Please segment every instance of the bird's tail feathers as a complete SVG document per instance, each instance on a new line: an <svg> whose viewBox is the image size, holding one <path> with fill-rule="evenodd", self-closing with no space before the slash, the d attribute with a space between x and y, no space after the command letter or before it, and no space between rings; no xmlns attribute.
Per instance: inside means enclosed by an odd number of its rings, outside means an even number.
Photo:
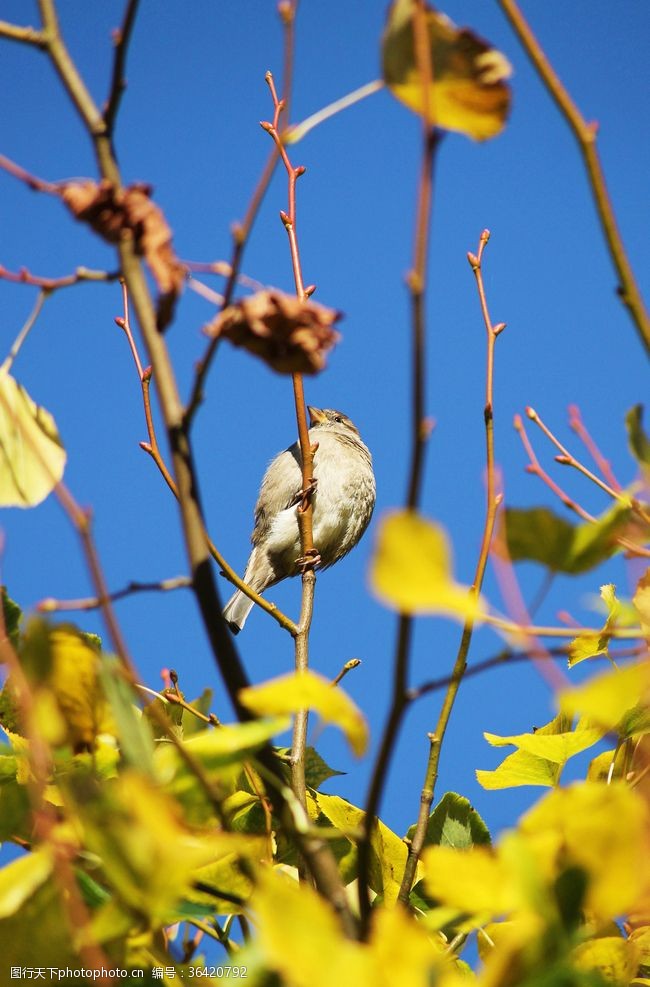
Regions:
<svg viewBox="0 0 650 987"><path fill-rule="evenodd" d="M244 576L244 581L259 593L263 592L266 588L276 582L275 575L267 556L255 547L252 552L248 562ZM254 604L242 591L237 590L230 599L223 610L223 617L229 625L232 632L236 634L242 629L249 614Z"/></svg>

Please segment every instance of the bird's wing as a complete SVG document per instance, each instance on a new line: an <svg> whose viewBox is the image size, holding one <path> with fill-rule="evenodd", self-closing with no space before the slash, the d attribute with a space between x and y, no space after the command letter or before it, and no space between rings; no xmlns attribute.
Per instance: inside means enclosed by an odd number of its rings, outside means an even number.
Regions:
<svg viewBox="0 0 650 987"><path fill-rule="evenodd" d="M255 510L255 524L251 539L256 546L267 534L276 515L296 502L296 496L300 492L302 478L298 443L276 456L269 466L264 476Z"/></svg>

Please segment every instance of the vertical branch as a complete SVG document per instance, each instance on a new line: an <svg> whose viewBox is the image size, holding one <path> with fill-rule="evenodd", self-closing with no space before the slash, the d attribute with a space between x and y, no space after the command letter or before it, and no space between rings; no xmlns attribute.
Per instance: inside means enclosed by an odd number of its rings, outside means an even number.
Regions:
<svg viewBox="0 0 650 987"><path fill-rule="evenodd" d="M515 0L498 0L519 40L552 98L574 134L584 161L590 187L610 256L619 279L618 293L633 320L646 351L650 354L650 315L646 308L625 249L607 187L605 176L596 146L598 124L593 122L587 122L563 85L546 56Z"/></svg>
<svg viewBox="0 0 650 987"><path fill-rule="evenodd" d="M412 329L412 389L411 458L406 504L410 510L415 510L419 502L423 475L425 449L431 426L425 414L426 332L425 296L433 187L433 169L441 135L430 123L434 116L431 101L433 77L432 55L429 41L423 0L416 1L413 18L414 45L422 89L422 156L418 187L412 268L407 279L411 297ZM373 770L366 802L362 836L358 846L358 891L363 935L367 936L369 930L370 910L369 886L371 837L378 813L391 759L405 712L410 700L407 694L408 672L413 622L411 616L399 615L394 664L392 702Z"/></svg>
<svg viewBox="0 0 650 987"><path fill-rule="evenodd" d="M298 673L308 669L308 640L312 617L315 582L314 568L318 560L318 554L313 542L311 493L313 489L313 461L315 449L310 442L306 413L302 373L293 373L292 380L301 459L302 487L302 498L297 512L301 547L302 579L301 613L295 643L295 668ZM278 98L272 74L267 71L266 78L273 99L274 113L273 123L262 122L262 126L272 138L286 170L288 182L288 212L281 211L280 216L288 236L296 294L303 301L309 296L305 291L296 227L296 182L305 170L303 166L293 167L279 132L279 118L285 107L284 101ZM304 710L297 713L294 720L291 761L293 790L302 805L306 805L305 754L309 711Z"/></svg>
<svg viewBox="0 0 650 987"><path fill-rule="evenodd" d="M480 592L488 559L498 507L501 501L501 495L497 494L494 455L493 398L494 349L497 336L505 327L504 323L493 325L490 318L485 294L482 273L482 256L490 235L487 229L481 235L477 255L467 254L475 276L482 314L487 335L486 372L486 387L484 413L486 448L486 513L480 549L473 582L470 591L476 598ZM474 628L474 619L468 619L465 623L451 677L445 695L434 733L430 735L430 750L420 802L417 824L411 843L398 898L406 903L412 886L419 857L423 846L437 779L441 748L454 704L467 664L467 658Z"/></svg>

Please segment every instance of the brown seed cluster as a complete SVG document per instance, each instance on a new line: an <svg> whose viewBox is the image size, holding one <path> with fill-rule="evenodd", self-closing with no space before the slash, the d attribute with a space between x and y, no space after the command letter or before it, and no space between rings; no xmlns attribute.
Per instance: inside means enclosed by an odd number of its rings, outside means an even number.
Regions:
<svg viewBox="0 0 650 987"><path fill-rule="evenodd" d="M308 300L303 300L274 290L258 292L229 306L204 328L209 337L220 336L258 356L277 372L315 374L324 368L327 355L341 336L332 326L341 317L339 312Z"/></svg>

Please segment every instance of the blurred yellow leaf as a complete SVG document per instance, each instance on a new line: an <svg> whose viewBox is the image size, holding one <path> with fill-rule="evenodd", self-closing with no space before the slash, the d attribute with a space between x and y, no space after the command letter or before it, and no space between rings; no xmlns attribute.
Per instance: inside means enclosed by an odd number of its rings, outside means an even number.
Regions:
<svg viewBox="0 0 650 987"><path fill-rule="evenodd" d="M436 942L425 931L422 925L413 920L404 908L377 908L373 922L371 939L369 943L370 960L374 969L367 987L427 987L434 982L434 974L448 959L442 937Z"/></svg>
<svg viewBox="0 0 650 987"><path fill-rule="evenodd" d="M10 375L0 368L0 506L32 507L45 499L62 477L66 460L66 453L59 436L54 419L47 410L35 404L25 389Z"/></svg>
<svg viewBox="0 0 650 987"><path fill-rule="evenodd" d="M415 0L394 0L389 10L388 19L382 42L383 80L396 98L420 115L428 114L427 122L433 126L462 133L477 140L488 139L498 134L504 126L510 108L510 89L505 81L511 74L511 67L506 57L469 29L459 29L444 15L427 5L424 14L430 52L432 78L425 101L423 91L423 82L414 43Z"/></svg>
<svg viewBox="0 0 650 987"><path fill-rule="evenodd" d="M262 869L252 899L252 909L257 918L260 949L267 965L281 975L283 983L290 987L330 987L334 984L371 987L371 968L362 947L344 938L338 921L333 910L308 884L301 884L276 871Z"/></svg>
<svg viewBox="0 0 650 987"><path fill-rule="evenodd" d="M43 849L27 854L13 861L0 870L0 918L5 918L14 914L35 892L47 879L52 871L52 859L49 851Z"/></svg>
<svg viewBox="0 0 650 987"><path fill-rule="evenodd" d="M580 713L605 729L613 729L620 725L624 716L636 707L647 705L647 699L650 688L650 666L646 663L638 663L619 670L615 669L589 679L585 684L562 691L559 697L559 705L561 710L571 716Z"/></svg>
<svg viewBox="0 0 650 987"><path fill-rule="evenodd" d="M41 734L47 742L55 746L67 744L77 751L93 747L99 734L115 732L113 720L99 677L101 657L96 647L89 642L89 638L72 625L64 624L54 626L41 619L32 619L28 624L20 645L20 659L30 684L35 713ZM15 698L14 679L10 675L3 691L2 708Z"/></svg>
<svg viewBox="0 0 650 987"><path fill-rule="evenodd" d="M497 854L490 848L478 846L465 851L446 846L430 846L423 851L422 859L426 890L432 897L465 913L481 917L490 917L509 911L517 905L518 897L507 870Z"/></svg>
<svg viewBox="0 0 650 987"><path fill-rule="evenodd" d="M207 835L192 831L180 820L180 807L141 772L127 770L118 777L98 785L90 778L72 777L66 793L67 799L78 815L82 829L85 848L98 856L102 860L103 881L114 889L120 901L140 915L148 915L153 921L163 922L168 919L179 899L189 891L197 869L213 861L222 850L223 844L218 833Z"/></svg>
<svg viewBox="0 0 650 987"><path fill-rule="evenodd" d="M619 937L603 937L592 939L577 946L572 953L572 963L575 968L582 971L596 971L600 973L605 983L620 987L628 984L636 971L640 952L634 943Z"/></svg>
<svg viewBox="0 0 650 987"><path fill-rule="evenodd" d="M366 722L360 710L340 687L334 686L325 678L311 671L299 673L292 673L240 691L239 696L241 703L258 716L270 715L275 716L295 713L307 709L315 711L326 723L333 723L341 728L354 753L359 756L365 751L368 739L368 730Z"/></svg>
<svg viewBox="0 0 650 987"><path fill-rule="evenodd" d="M551 792L522 818L518 829L532 847L550 880L559 870L571 865L581 867L588 875L586 906L600 918L615 918L634 905L650 876L646 829L648 818L647 808L641 796L621 782L614 781L609 785L593 782L584 782Z"/></svg>
<svg viewBox="0 0 650 987"><path fill-rule="evenodd" d="M395 511L385 516L380 525L370 571L370 582L375 593L385 604L405 614L441 614L463 621L481 616L482 600L471 594L469 588L453 582L449 547L444 529L412 511Z"/></svg>

